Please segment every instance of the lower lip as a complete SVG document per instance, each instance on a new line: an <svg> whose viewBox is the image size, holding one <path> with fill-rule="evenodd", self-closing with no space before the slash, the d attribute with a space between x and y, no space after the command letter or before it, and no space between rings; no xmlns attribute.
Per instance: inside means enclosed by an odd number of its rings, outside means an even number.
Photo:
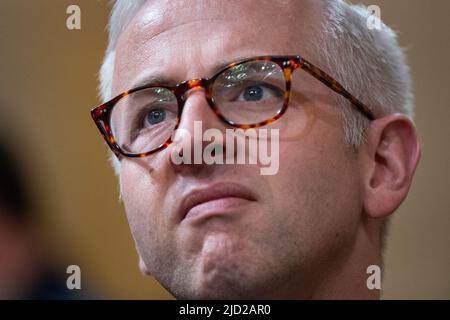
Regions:
<svg viewBox="0 0 450 320"><path fill-rule="evenodd" d="M236 197L224 197L199 204L190 209L186 215L184 220L197 220L202 219L213 216L228 215L245 206L252 202L247 199Z"/></svg>

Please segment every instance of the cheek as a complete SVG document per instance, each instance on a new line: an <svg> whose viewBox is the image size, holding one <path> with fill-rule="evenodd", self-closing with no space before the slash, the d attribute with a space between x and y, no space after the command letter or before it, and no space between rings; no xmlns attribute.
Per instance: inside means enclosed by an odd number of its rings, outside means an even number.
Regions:
<svg viewBox="0 0 450 320"><path fill-rule="evenodd" d="M308 137L301 141L285 141L280 144L280 168L279 173L271 182L273 190L279 190L279 196L276 200L279 209L285 220L299 230L303 241L309 243L308 247L324 247L337 240L336 237L347 237L354 233L362 203L357 174L354 170L356 162L350 150L341 139L341 135L337 132L326 133L322 131L315 139Z"/></svg>
<svg viewBox="0 0 450 320"><path fill-rule="evenodd" d="M130 227L134 237L138 240L153 230L158 223L158 217L160 216L157 211L161 206L159 202L162 198L159 196L161 192L148 170L138 164L124 161L122 164L120 175L120 184L121 194Z"/></svg>
<svg viewBox="0 0 450 320"><path fill-rule="evenodd" d="M120 181L123 201L131 232L136 245L137 251L145 263L149 271L153 274L161 275L168 271L163 269L175 260L174 254L176 245L174 240L172 226L167 218L171 214L170 206L164 206L164 198L167 193L167 186L171 183L163 174L161 168L154 167L154 170L149 170L148 162L144 163L140 163L132 160L128 162L125 160L122 164L120 176Z"/></svg>

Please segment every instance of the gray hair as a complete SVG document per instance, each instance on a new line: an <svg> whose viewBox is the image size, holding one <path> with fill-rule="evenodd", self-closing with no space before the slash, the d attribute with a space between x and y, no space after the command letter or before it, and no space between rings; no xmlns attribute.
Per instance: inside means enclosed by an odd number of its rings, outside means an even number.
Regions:
<svg viewBox="0 0 450 320"><path fill-rule="evenodd" d="M323 34L313 43L316 54L321 66L326 70L348 90L366 104L377 117L395 113L401 113L413 120L413 97L410 71L403 51L399 46L395 32L379 20L379 28L370 29L367 25L370 13L364 5L349 5L345 0L327 0L327 9L322 26ZM349 102L343 97L338 97L345 124L344 126L346 141L356 148L361 144L365 137L365 131L369 123L367 119L347 106Z"/></svg>
<svg viewBox="0 0 450 320"><path fill-rule="evenodd" d="M108 44L104 59L101 67L99 76L100 84L99 90L102 101L105 102L112 98L112 83L114 67L116 45L121 34L128 24L145 4L146 0L115 0L111 13L108 25L108 31L109 35L108 40Z"/></svg>
<svg viewBox="0 0 450 320"><path fill-rule="evenodd" d="M379 29L368 29L367 24L369 13L366 7L359 5L351 5L345 0L323 0L326 4L325 18L313 43L313 48L319 66L329 73L353 94L366 104L377 117L395 113L401 113L412 119L413 115L413 96L411 90L411 78L404 53L398 44L396 34L393 30L381 22ZM112 83L116 44L121 33L146 2L146 0L115 0L108 26L109 34L109 41L104 60L100 72L100 94L103 102L112 98ZM366 129L369 123L359 112L354 112L347 106L349 102L340 96L337 104L341 107L344 122L345 140L356 149L364 141ZM114 156L113 164L117 174L120 165Z"/></svg>

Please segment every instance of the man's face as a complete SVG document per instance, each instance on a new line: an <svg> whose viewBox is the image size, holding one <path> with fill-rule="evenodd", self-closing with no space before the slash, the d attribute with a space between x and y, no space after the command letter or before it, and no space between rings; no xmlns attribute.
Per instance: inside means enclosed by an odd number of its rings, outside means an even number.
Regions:
<svg viewBox="0 0 450 320"><path fill-rule="evenodd" d="M261 175L259 165L205 165L173 164L170 156L173 146L146 158L121 160L120 186L129 222L140 255L150 273L177 298L266 298L287 296L295 290L312 286L331 263L345 256L346 250L354 240L362 205L358 156L345 144L342 125L332 91L300 69L293 74L293 95L286 115L268 127L279 129L280 139L279 172L273 176ZM311 0L293 4L271 1L186 1L149 1L123 32L117 45L113 87L113 95L133 87L138 82L151 75L163 75L176 83L189 79L210 77L222 64L253 56L299 54L314 62L314 53L308 49L308 43L314 41L313 31L322 20L320 2ZM202 121L203 129L216 128L225 131L226 127L208 106L203 91L194 89L188 95L179 127L193 132L193 121ZM182 211L186 196L196 190L202 193L218 186L246 191L247 197L225 198L200 204L192 210L201 215L188 220Z"/></svg>

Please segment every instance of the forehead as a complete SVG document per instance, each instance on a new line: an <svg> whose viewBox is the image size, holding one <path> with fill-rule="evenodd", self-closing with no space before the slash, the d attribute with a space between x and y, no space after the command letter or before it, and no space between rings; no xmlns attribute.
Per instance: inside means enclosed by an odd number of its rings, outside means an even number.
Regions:
<svg viewBox="0 0 450 320"><path fill-rule="evenodd" d="M187 1L157 0L159 1L148 1L123 31L117 44L113 83L113 90L116 94L129 88L136 82L155 73L163 73L171 74L172 78L182 81L189 78L211 76L210 72L225 63L256 55L281 54L306 54L308 41L313 37L311 30L320 23L322 9L320 0L303 0L281 1L267 0Z"/></svg>

